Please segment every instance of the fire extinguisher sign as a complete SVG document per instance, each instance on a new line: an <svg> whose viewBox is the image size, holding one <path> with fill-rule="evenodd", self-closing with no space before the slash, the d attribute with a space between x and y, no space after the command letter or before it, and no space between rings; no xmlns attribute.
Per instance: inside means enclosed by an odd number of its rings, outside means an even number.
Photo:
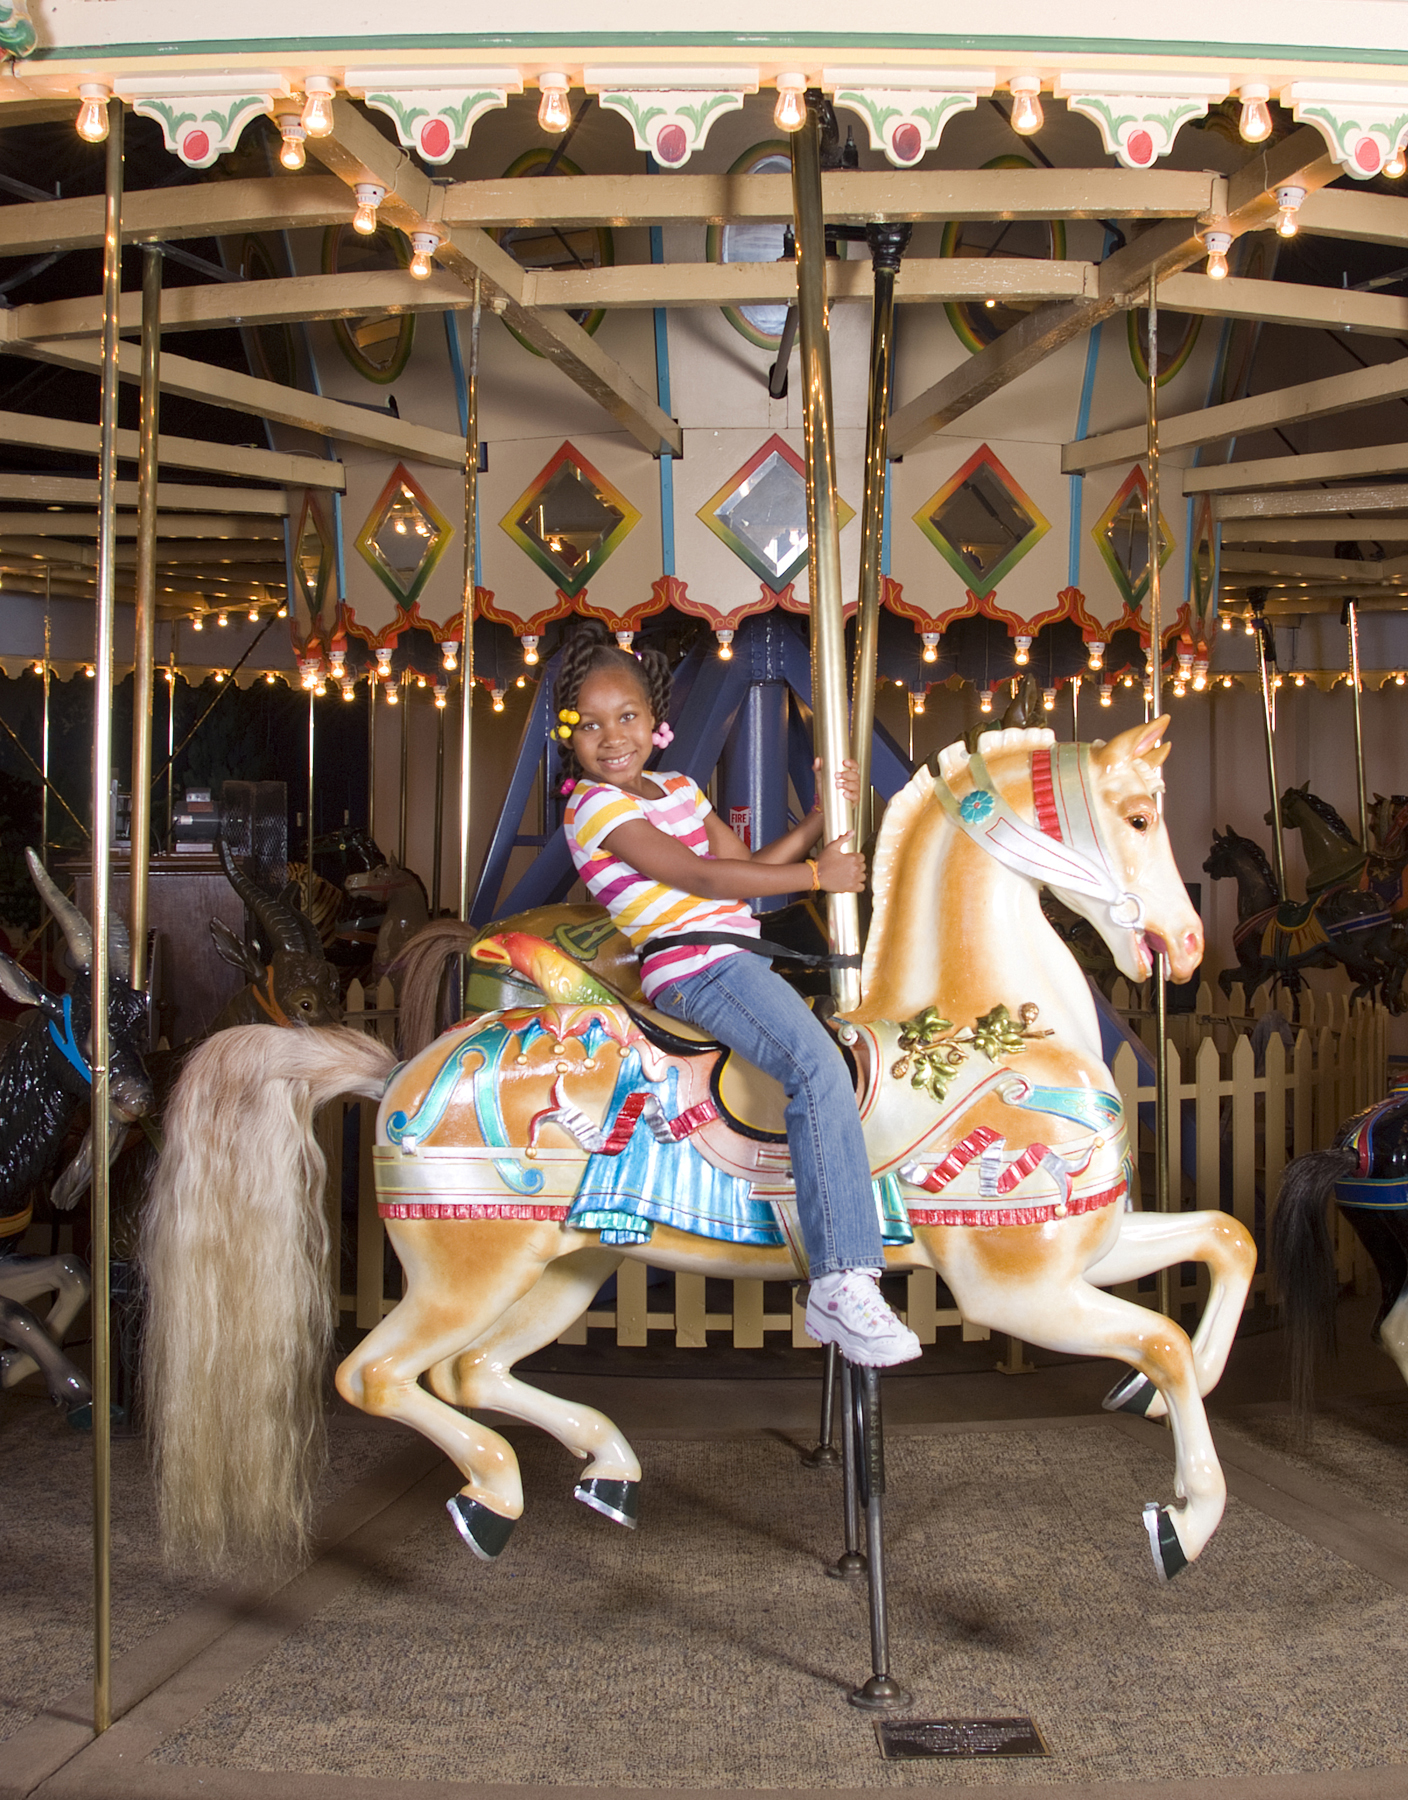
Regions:
<svg viewBox="0 0 1408 1800"><path fill-rule="evenodd" d="M752 849L751 834L752 808L748 806L732 806L729 813L729 826L747 848Z"/></svg>

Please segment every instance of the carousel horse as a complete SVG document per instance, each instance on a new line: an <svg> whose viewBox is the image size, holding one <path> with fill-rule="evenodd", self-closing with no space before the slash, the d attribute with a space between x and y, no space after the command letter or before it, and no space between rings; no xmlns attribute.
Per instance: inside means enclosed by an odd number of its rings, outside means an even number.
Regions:
<svg viewBox="0 0 1408 1800"><path fill-rule="evenodd" d="M150 1303L144 1374L166 1544L215 1567L304 1540L332 1315L314 1110L348 1092L380 1100L374 1161L380 1210L405 1275L404 1297L338 1368L337 1389L354 1406L411 1425L444 1451L465 1479L448 1510L467 1546L486 1561L502 1551L524 1500L510 1444L481 1420L485 1409L540 1426L586 1461L574 1495L615 1522L634 1525L641 1465L610 1418L517 1379L513 1364L561 1335L624 1257L720 1278L794 1279L803 1271L778 1088L688 1027L632 1002L552 942L511 931L490 934L479 950L515 981L515 1003L468 1019L404 1064L353 1030L228 1031L195 1052L168 1109L166 1145L145 1219L143 1258ZM1129 1211L1130 1162L1118 1093L1104 1061L1090 988L1040 911L1042 883L1096 923L1128 978L1146 979L1159 952L1187 980L1202 957L1202 930L1171 857L1159 804L1166 718L1097 745L1056 745L1050 730L996 731L921 768L887 809L878 838L859 1006L833 1023L853 1065L890 1268L937 1270L967 1320L1071 1355L1115 1357L1132 1365L1105 1405L1172 1422L1177 1505L1146 1504L1144 1521L1159 1578L1168 1580L1204 1549L1223 1512L1226 1489L1201 1401L1223 1372L1256 1261L1251 1236L1228 1214ZM1210 1267L1210 1300L1191 1340L1167 1317L1103 1291L1190 1259Z"/></svg>
<svg viewBox="0 0 1408 1800"><path fill-rule="evenodd" d="M1332 1197L1375 1265L1381 1288L1380 1304L1371 1331L1408 1381L1408 1081L1397 1081L1388 1096L1342 1124L1331 1149L1302 1155L1286 1166L1268 1237L1268 1266L1288 1333L1293 1409L1303 1423L1312 1411L1316 1355L1333 1353L1339 1290L1335 1252L1327 1221L1327 1206Z"/></svg>
<svg viewBox="0 0 1408 1800"><path fill-rule="evenodd" d="M1309 790L1308 784L1288 790L1282 798L1283 821L1288 827L1300 830L1307 864L1307 891L1313 895L1340 886L1354 886L1373 897L1396 923L1408 910L1408 844L1403 839L1408 820L1408 804L1400 795L1389 798L1377 795L1368 816L1372 842L1365 857L1352 830L1330 804Z"/></svg>
<svg viewBox="0 0 1408 1800"><path fill-rule="evenodd" d="M1228 827L1225 833L1214 832L1214 843L1202 869L1214 878L1232 877L1238 884L1238 922L1232 935L1240 970L1221 970L1218 979L1225 996L1238 979L1248 995L1266 982L1283 984L1293 995L1300 990L1302 970L1343 967L1355 983L1353 998L1378 997L1394 1012L1403 1010L1403 979L1408 967L1408 940L1372 896L1345 889L1324 892L1303 903L1279 900L1271 866L1261 845Z"/></svg>
<svg viewBox="0 0 1408 1800"><path fill-rule="evenodd" d="M92 932L87 920L59 891L32 850L26 852L33 881L64 934L77 974L67 995L52 995L7 956L0 956L0 987L9 998L36 1011L18 1030L0 1062L0 1344L0 1387L11 1387L38 1369L55 1403L76 1410L91 1401L91 1386L60 1349L64 1334L88 1298L90 1283L87 1267L76 1255L24 1255L5 1252L7 1242L17 1242L32 1220L31 1190L48 1176L61 1157L69 1127L90 1092ZM115 919L109 929L110 1111L109 1154L130 1120L148 1111L152 1093L139 1046L146 1027L146 1002L126 984L124 973L130 955L125 928ZM50 1194L55 1205L71 1207L91 1176L94 1131L91 1123L79 1151ZM30 1308L45 1293L55 1296L42 1322Z"/></svg>

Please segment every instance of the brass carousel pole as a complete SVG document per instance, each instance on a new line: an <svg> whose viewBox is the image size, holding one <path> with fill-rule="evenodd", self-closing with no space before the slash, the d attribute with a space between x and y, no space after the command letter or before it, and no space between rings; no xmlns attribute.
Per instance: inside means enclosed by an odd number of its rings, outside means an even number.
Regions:
<svg viewBox="0 0 1408 1800"><path fill-rule="evenodd" d="M804 433L811 614L812 692L817 751L822 761L821 798L824 843L854 830L851 805L834 785L835 774L848 749L843 602L836 493L831 375L826 296L826 247L821 181L821 107L828 104L817 90L808 90L805 121L793 139L792 160L800 350L804 385ZM833 951L850 957L859 954L859 908L856 894L827 895L828 928ZM858 969L832 970L832 987L841 1012L856 1006L860 997Z"/></svg>
<svg viewBox="0 0 1408 1800"><path fill-rule="evenodd" d="M436 737L432 870L430 905L432 919L439 917L443 851L443 818L445 783L445 739L446 707L443 695L438 695L435 709Z"/></svg>
<svg viewBox="0 0 1408 1800"><path fill-rule="evenodd" d="M400 684L402 688L399 725L399 796L397 861L402 868L407 867L408 829L408 809L410 714L410 698L413 688L409 669L401 671Z"/></svg>
<svg viewBox="0 0 1408 1800"><path fill-rule="evenodd" d="M92 949L91 1110L93 1140L91 1257L92 1271L92 1402L94 1543L94 1730L103 1733L112 1723L111 1658L111 1430L109 1173L106 1146L110 1083L110 1038L108 1010L110 862L112 838L111 739L116 542L116 459L124 120L121 100L108 101L102 336L92 830Z"/></svg>
<svg viewBox="0 0 1408 1800"><path fill-rule="evenodd" d="M130 835L129 909L131 938L131 984L139 993L146 988L148 977L147 957L148 884L152 809L151 774L154 697L155 574L157 507L157 463L162 256L159 249L149 244L143 250L140 413L138 455L138 498Z"/></svg>
<svg viewBox="0 0 1408 1800"><path fill-rule="evenodd" d="M894 283L913 228L909 225L873 224L867 227L873 274L873 306L870 354L865 482L863 503L856 658L853 684L852 755L859 768L860 804L857 825L858 843L867 840L874 826L870 772L877 675L882 540L888 466L886 453L893 370Z"/></svg>
<svg viewBox="0 0 1408 1800"><path fill-rule="evenodd" d="M1348 630L1353 698L1353 708L1360 849L1367 853L1369 848L1367 802L1361 704L1361 687L1357 619L1357 600L1352 597L1344 601L1343 620Z"/></svg>
<svg viewBox="0 0 1408 1800"><path fill-rule="evenodd" d="M1158 356L1157 277L1150 274L1148 308L1147 381L1148 467L1146 536L1149 583L1149 717L1159 718L1162 708L1162 625L1160 572L1161 550L1157 381ZM1155 1031L1155 1208L1162 1213L1173 1209L1170 1181L1169 1133L1173 1125L1169 1085L1167 998L1168 959L1163 953L1156 957L1152 977ZM1168 1314L1171 1300L1169 1270L1158 1272L1158 1310ZM1157 801L1162 811L1162 794Z"/></svg>
<svg viewBox="0 0 1408 1800"><path fill-rule="evenodd" d="M49 814L51 695L51 648L50 565L46 559L45 568L44 659L42 681L41 766L41 804L40 859L47 872L49 861ZM49 978L48 963L48 932L41 934L41 977L47 987Z"/></svg>
<svg viewBox="0 0 1408 1800"><path fill-rule="evenodd" d="M307 811L307 839L304 878L304 910L311 919L313 913L314 885L313 851L314 835L314 808L316 764L315 759L316 738L315 727L316 683L311 683L308 688L308 749L307 758L308 780Z"/></svg>
<svg viewBox="0 0 1408 1800"><path fill-rule="evenodd" d="M474 681L473 626L477 521L477 479L479 456L477 408L481 318L481 279L476 275L470 325L470 351L466 373L467 400L464 457L464 503L465 507L461 651L460 656L461 698L461 734L459 780L459 918L468 923L471 900L470 847L472 751L472 706Z"/></svg>
<svg viewBox="0 0 1408 1800"><path fill-rule="evenodd" d="M375 842L376 830L376 768L377 698L378 684L374 672L369 671L367 677L368 705L367 730L368 784L368 836Z"/></svg>
<svg viewBox="0 0 1408 1800"><path fill-rule="evenodd" d="M1287 900L1284 847L1284 831L1275 750L1275 701L1270 669L1274 659L1274 637L1268 651L1268 639L1271 629L1264 615L1267 590L1263 588L1248 589L1248 603L1252 613L1260 683L1262 694L1267 768L1270 793L1270 814L1273 831L1273 870L1279 902Z"/></svg>

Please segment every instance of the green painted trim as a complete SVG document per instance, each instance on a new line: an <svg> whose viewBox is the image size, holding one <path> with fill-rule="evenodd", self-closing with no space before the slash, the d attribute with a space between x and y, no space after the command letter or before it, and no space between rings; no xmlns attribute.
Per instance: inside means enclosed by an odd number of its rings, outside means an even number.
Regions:
<svg viewBox="0 0 1408 1800"><path fill-rule="evenodd" d="M543 47L568 45L597 48L644 47L813 48L1019 53L1056 57L1095 54L1293 59L1311 62L1408 66L1408 48L1322 46L1275 42L1009 36L963 33L661 32L655 33L595 32L520 33L486 32L254 39L213 39L164 43L132 42L104 45L39 46L27 60L31 62L117 59L199 55L364 54L380 50L458 50L531 51Z"/></svg>

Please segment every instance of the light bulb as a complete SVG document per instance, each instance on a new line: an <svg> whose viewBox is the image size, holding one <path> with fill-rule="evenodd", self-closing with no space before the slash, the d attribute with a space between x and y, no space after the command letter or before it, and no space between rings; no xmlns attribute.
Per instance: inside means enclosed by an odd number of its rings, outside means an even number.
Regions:
<svg viewBox="0 0 1408 1800"><path fill-rule="evenodd" d="M357 204L353 220L354 229L362 235L372 235L377 229L377 210L386 193L385 188L376 183L357 183L354 187L354 194Z"/></svg>
<svg viewBox="0 0 1408 1800"><path fill-rule="evenodd" d="M791 133L801 128L806 119L806 105L805 96L806 78L804 72L790 71L781 73L776 77L777 95L774 111L774 123L777 129Z"/></svg>
<svg viewBox="0 0 1408 1800"><path fill-rule="evenodd" d="M1405 685L1405 679L1408 679L1403 671L1397 671L1394 677L1395 684L1401 687Z"/></svg>
<svg viewBox="0 0 1408 1800"><path fill-rule="evenodd" d="M523 648L523 660L526 666L535 666L540 662L538 648L539 639L537 635L528 634L522 636L521 640Z"/></svg>
<svg viewBox="0 0 1408 1800"><path fill-rule="evenodd" d="M1220 629L1225 632L1230 632L1232 628L1232 621L1230 615L1224 612L1220 617Z"/></svg>
<svg viewBox="0 0 1408 1800"><path fill-rule="evenodd" d="M214 672L214 679L216 683L222 683L225 679L225 673L222 669Z"/></svg>
<svg viewBox="0 0 1408 1800"><path fill-rule="evenodd" d="M305 102L301 117L301 123L306 134L312 137L324 137L330 135L333 129L332 98L335 92L335 83L326 76L310 75L304 79Z"/></svg>
<svg viewBox="0 0 1408 1800"><path fill-rule="evenodd" d="M446 709L448 695L446 689L437 685L435 692L435 705L437 709Z"/></svg>
<svg viewBox="0 0 1408 1800"><path fill-rule="evenodd" d="M1013 103L1010 121L1013 129L1017 134L1025 136L1033 135L1043 127L1044 116L1040 98L1040 78L1033 75L1015 77L1009 84L1013 99Z"/></svg>
<svg viewBox="0 0 1408 1800"><path fill-rule="evenodd" d="M1173 692L1176 697L1181 698L1186 696L1187 689L1185 682L1181 679L1176 679L1173 684Z"/></svg>
<svg viewBox="0 0 1408 1800"><path fill-rule="evenodd" d="M33 672L38 675L43 676L46 664L42 661L36 661L33 665Z"/></svg>
<svg viewBox="0 0 1408 1800"><path fill-rule="evenodd" d="M935 632L925 632L920 634L923 646L922 660L927 663L936 663L938 656L938 646L940 634Z"/></svg>
<svg viewBox="0 0 1408 1800"><path fill-rule="evenodd" d="M1103 655L1105 647L1104 641L1098 640L1091 640L1088 645L1088 668L1092 671L1100 671L1103 667Z"/></svg>
<svg viewBox="0 0 1408 1800"><path fill-rule="evenodd" d="M458 665L458 647L456 643L447 641L442 647L442 662L444 669L448 672L454 672Z"/></svg>
<svg viewBox="0 0 1408 1800"><path fill-rule="evenodd" d="M614 633L618 647L624 652L630 653L635 634L633 630L618 630Z"/></svg>
<svg viewBox="0 0 1408 1800"><path fill-rule="evenodd" d="M86 142L97 143L105 141L109 133L108 117L106 104L109 94L107 87L100 84L84 83L79 86L80 105L76 121L77 134Z"/></svg>
<svg viewBox="0 0 1408 1800"><path fill-rule="evenodd" d="M1099 702L1102 707L1111 707L1113 690L1111 684L1103 681L1100 686L1099 697Z"/></svg>
<svg viewBox="0 0 1408 1800"><path fill-rule="evenodd" d="M1014 653L1014 661L1017 666L1024 667L1028 665L1030 660L1029 651L1033 640L1031 636L1018 634L1014 639L1015 648Z"/></svg>
<svg viewBox="0 0 1408 1800"><path fill-rule="evenodd" d="M399 704L399 694L396 687L393 683L387 682L384 687L386 705L393 706Z"/></svg>
<svg viewBox="0 0 1408 1800"><path fill-rule="evenodd" d="M521 674L516 678L515 687L521 690L525 689L527 685L527 677Z"/></svg>
<svg viewBox="0 0 1408 1800"><path fill-rule="evenodd" d="M257 623L260 617L259 609L256 607L251 607L248 612L248 620L252 623Z"/></svg>
<svg viewBox="0 0 1408 1800"><path fill-rule="evenodd" d="M911 697L912 703L912 711L915 716L922 716L925 711L925 695L916 691Z"/></svg>
<svg viewBox="0 0 1408 1800"><path fill-rule="evenodd" d="M547 71L539 74L540 101L538 111L538 122L541 129L552 134L560 134L566 131L571 123L571 112L568 102L569 78L564 71Z"/></svg>
<svg viewBox="0 0 1408 1800"><path fill-rule="evenodd" d="M1231 248L1232 238L1231 233L1225 230L1213 229L1203 233L1207 253L1206 274L1213 279L1224 279L1228 273L1227 251Z"/></svg>
<svg viewBox="0 0 1408 1800"><path fill-rule="evenodd" d="M720 660L731 660L733 655L732 642L734 635L733 629L722 629L715 632L718 643L718 656Z"/></svg>
<svg viewBox="0 0 1408 1800"><path fill-rule="evenodd" d="M1269 87L1263 84L1246 84L1239 90L1242 103L1239 128L1243 140L1248 143L1261 143L1271 135L1273 125L1268 105Z"/></svg>
<svg viewBox="0 0 1408 1800"><path fill-rule="evenodd" d="M411 234L410 241L413 253L409 266L409 272L412 277L419 280L427 280L433 271L431 259L441 240L437 234L428 232L416 232Z"/></svg>
<svg viewBox="0 0 1408 1800"><path fill-rule="evenodd" d="M1055 688L1048 688L1043 690L1043 709L1049 712L1054 710L1056 704L1057 692Z"/></svg>
<svg viewBox="0 0 1408 1800"><path fill-rule="evenodd" d="M1256 634L1254 621L1250 613L1245 616L1244 623L1244 634L1249 637L1254 637Z"/></svg>
<svg viewBox="0 0 1408 1800"><path fill-rule="evenodd" d="M228 614L223 610L217 613L217 625L221 627L228 627Z"/></svg>
<svg viewBox="0 0 1408 1800"><path fill-rule="evenodd" d="M1299 688L1303 688L1305 684L1305 677L1303 673L1298 672L1293 675L1294 685Z"/></svg>
<svg viewBox="0 0 1408 1800"><path fill-rule="evenodd" d="M492 703L492 710L496 713L502 713L504 709L504 697L501 691L495 689L491 689Z"/></svg>
<svg viewBox="0 0 1408 1800"><path fill-rule="evenodd" d="M981 714L991 714L993 705L991 689L985 689L980 697L979 705Z"/></svg>
<svg viewBox="0 0 1408 1800"><path fill-rule="evenodd" d="M192 628L196 631L203 631L204 627L204 617L200 614L192 615Z"/></svg>
<svg viewBox="0 0 1408 1800"><path fill-rule="evenodd" d="M1301 186L1287 185L1277 189L1276 202L1279 209L1276 221L1276 231L1284 238L1290 238L1296 235L1298 228L1297 213L1306 196L1306 190Z"/></svg>
<svg viewBox="0 0 1408 1800"><path fill-rule="evenodd" d="M349 680L344 682L341 687L342 698L346 702L352 701L355 697L355 686L353 682Z"/></svg>
<svg viewBox="0 0 1408 1800"><path fill-rule="evenodd" d="M276 121L282 140L280 152L280 163L286 170L297 171L304 168L306 161L304 143L307 133L298 114L280 114Z"/></svg>
<svg viewBox="0 0 1408 1800"><path fill-rule="evenodd" d="M1391 156L1384 166L1382 173L1390 179L1400 179L1408 168L1408 159L1405 155L1404 145L1400 143L1394 149Z"/></svg>
<svg viewBox="0 0 1408 1800"><path fill-rule="evenodd" d="M286 604L278 609L276 616L280 619L286 619L288 616L288 609Z"/></svg>
<svg viewBox="0 0 1408 1800"><path fill-rule="evenodd" d="M275 685L276 681L276 675L271 671L266 673L265 677L266 685Z"/></svg>

